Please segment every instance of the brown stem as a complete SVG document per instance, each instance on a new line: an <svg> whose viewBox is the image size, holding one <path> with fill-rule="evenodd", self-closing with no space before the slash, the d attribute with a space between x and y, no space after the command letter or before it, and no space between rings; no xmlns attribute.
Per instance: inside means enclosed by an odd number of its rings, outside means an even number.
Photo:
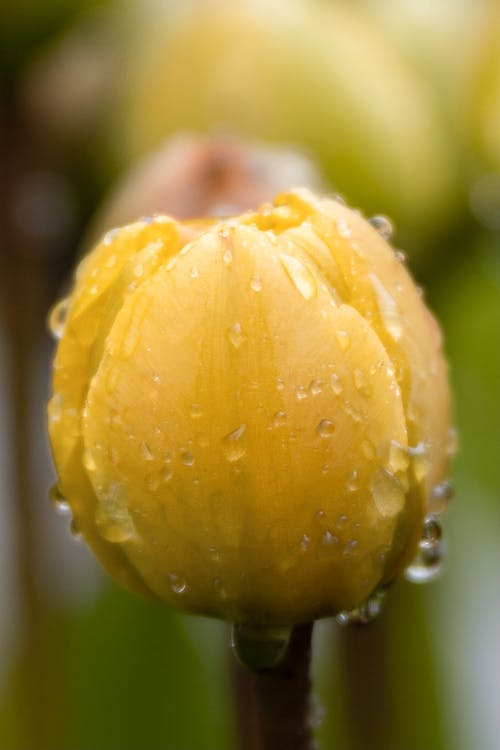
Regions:
<svg viewBox="0 0 500 750"><path fill-rule="evenodd" d="M248 716L245 725L255 738L254 750L313 750L315 746L312 730L310 696L311 683L310 672L311 643L313 623L305 623L297 626L293 629L286 654L282 662L275 668L252 672L245 670L246 676L242 676L240 687L248 697ZM248 738L244 737L241 746L249 747Z"/></svg>

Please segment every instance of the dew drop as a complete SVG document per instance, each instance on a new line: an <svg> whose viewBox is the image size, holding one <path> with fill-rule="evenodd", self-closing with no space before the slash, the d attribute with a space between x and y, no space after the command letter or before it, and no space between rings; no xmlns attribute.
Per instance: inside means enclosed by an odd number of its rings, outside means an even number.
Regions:
<svg viewBox="0 0 500 750"><path fill-rule="evenodd" d="M308 535L304 534L301 538L299 546L302 551L306 551L308 548L310 543L310 539Z"/></svg>
<svg viewBox="0 0 500 750"><path fill-rule="evenodd" d="M364 603L350 611L342 611L335 617L338 624L343 626L354 625L365 625L375 620L381 614L387 595L387 586L377 588Z"/></svg>
<svg viewBox="0 0 500 750"><path fill-rule="evenodd" d="M55 393L51 398L48 403L47 410L48 408L49 419L51 423L60 421L62 412L62 405L63 401L61 393Z"/></svg>
<svg viewBox="0 0 500 750"><path fill-rule="evenodd" d="M124 501L122 487L118 482L113 482L109 486L106 492L99 497L95 516L95 520L97 528L102 537L108 541L114 543L121 543L129 540L135 533L135 528L132 518Z"/></svg>
<svg viewBox="0 0 500 750"><path fill-rule="evenodd" d="M261 291L263 287L263 283L261 277L257 275L253 275L250 281L250 286L253 291L257 293Z"/></svg>
<svg viewBox="0 0 500 750"><path fill-rule="evenodd" d="M353 373L354 383L356 388L361 394L366 396L370 396L372 391L370 384L363 370L356 368Z"/></svg>
<svg viewBox="0 0 500 750"><path fill-rule="evenodd" d="M452 483L448 480L438 484L433 488L429 504L429 509L435 514L443 513L447 508L454 495L454 489Z"/></svg>
<svg viewBox="0 0 500 750"><path fill-rule="evenodd" d="M277 378L276 381L276 387L278 391L283 391L285 387L285 383L281 378Z"/></svg>
<svg viewBox="0 0 500 750"><path fill-rule="evenodd" d="M69 528L71 536L75 539L77 540L81 539L82 533L79 525L75 518L72 518L70 522Z"/></svg>
<svg viewBox="0 0 500 750"><path fill-rule="evenodd" d="M153 373L152 378L153 382L158 383L161 381L161 377L159 373Z"/></svg>
<svg viewBox="0 0 500 750"><path fill-rule="evenodd" d="M120 231L120 228L116 228L109 230L104 236L101 243L107 246L108 246L112 244L114 240L118 235Z"/></svg>
<svg viewBox="0 0 500 750"><path fill-rule="evenodd" d="M296 389L296 397L298 400L302 400L307 398L308 396L308 392L305 386L299 385Z"/></svg>
<svg viewBox="0 0 500 750"><path fill-rule="evenodd" d="M330 386L335 396L336 395L340 395L343 390L343 386L339 377L336 373L332 373L330 377Z"/></svg>
<svg viewBox="0 0 500 750"><path fill-rule="evenodd" d="M408 448L408 452L411 459L411 463L414 475L418 484L425 479L429 472L431 464L428 449L425 443L419 442L416 446Z"/></svg>
<svg viewBox="0 0 500 750"><path fill-rule="evenodd" d="M49 329L52 335L55 340L60 340L63 334L71 298L67 297L61 300L54 305L49 313L48 324Z"/></svg>
<svg viewBox="0 0 500 750"><path fill-rule="evenodd" d="M278 411L273 415L272 424L273 427L278 427L282 426L286 423L287 417L287 416L286 412L282 411Z"/></svg>
<svg viewBox="0 0 500 750"><path fill-rule="evenodd" d="M339 236L343 238L347 239L351 237L351 231L347 223L344 219L339 219L336 221L336 225Z"/></svg>
<svg viewBox="0 0 500 750"><path fill-rule="evenodd" d="M192 419L198 419L202 416L202 412L201 405L198 403L192 403L189 409L189 413Z"/></svg>
<svg viewBox="0 0 500 750"><path fill-rule="evenodd" d="M194 456L190 451L182 451L180 455L182 463L186 466L190 467L193 466L195 461Z"/></svg>
<svg viewBox="0 0 500 750"><path fill-rule="evenodd" d="M222 441L224 453L227 460L232 463L236 462L244 456L246 451L245 445L243 441L243 437L246 431L246 424L243 424L225 436Z"/></svg>
<svg viewBox="0 0 500 750"><path fill-rule="evenodd" d="M327 439L331 437L335 431L335 427L332 421L328 419L322 419L318 424L316 430L318 435L322 438Z"/></svg>
<svg viewBox="0 0 500 750"><path fill-rule="evenodd" d="M312 274L300 260L292 256L282 254L280 259L283 267L294 286L304 299L309 300L315 296L316 292L316 283Z"/></svg>
<svg viewBox="0 0 500 750"><path fill-rule="evenodd" d="M397 260L404 264L407 260L407 257L405 252L401 250L396 250L394 254Z"/></svg>
<svg viewBox="0 0 500 750"><path fill-rule="evenodd" d="M341 528L345 527L348 522L349 518L346 514L343 514L339 515L336 521L336 524L337 528Z"/></svg>
<svg viewBox="0 0 500 750"><path fill-rule="evenodd" d="M322 534L321 539L321 544L326 547L330 547L338 543L339 539L328 530Z"/></svg>
<svg viewBox="0 0 500 750"><path fill-rule="evenodd" d="M436 579L441 572L444 548L441 525L435 516L431 515L425 518L422 535L415 558L405 572L405 578L414 583L427 583Z"/></svg>
<svg viewBox="0 0 500 750"><path fill-rule="evenodd" d="M70 514L71 510L69 505L66 499L62 493L58 484L56 483L50 488L49 495L50 501L52 502L56 511L59 515L66 516Z"/></svg>
<svg viewBox="0 0 500 750"><path fill-rule="evenodd" d="M374 229L379 233L382 238L386 240L390 240L392 236L394 231L393 226L390 220L386 216L382 215L375 215L368 220Z"/></svg>
<svg viewBox="0 0 500 750"><path fill-rule="evenodd" d="M242 330L241 324L239 322L235 322L228 330L227 333L229 340L235 349L239 349L246 340L246 336Z"/></svg>
<svg viewBox="0 0 500 750"><path fill-rule="evenodd" d="M321 393L322 392L323 384L320 380L314 379L313 379L309 385L309 392L313 395L317 395Z"/></svg>
<svg viewBox="0 0 500 750"><path fill-rule="evenodd" d="M374 475L371 485L371 493L378 511L384 517L390 517L395 515L403 508L404 502L404 493L401 485L398 479L390 472L386 469L378 468Z"/></svg>
<svg viewBox="0 0 500 750"><path fill-rule="evenodd" d="M115 254L111 254L107 259L105 263L105 267L109 269L114 267L115 266L117 261L117 257Z"/></svg>
<svg viewBox="0 0 500 750"><path fill-rule="evenodd" d="M384 326L388 333L395 341L399 341L401 337L403 329L403 323L399 309L394 299L384 286L378 277L373 272L368 275L374 291L379 312Z"/></svg>
<svg viewBox="0 0 500 750"><path fill-rule="evenodd" d="M190 273L190 277L194 279L198 278L199 276L199 269L195 266L191 268Z"/></svg>
<svg viewBox="0 0 500 750"><path fill-rule="evenodd" d="M173 573L169 573L169 579L172 592L179 595L184 593L187 589L187 585L185 579L178 575Z"/></svg>
<svg viewBox="0 0 500 750"><path fill-rule="evenodd" d="M358 470L354 469L350 474L347 485L347 489L350 493L354 492L359 488L358 483Z"/></svg>
<svg viewBox="0 0 500 750"><path fill-rule="evenodd" d="M395 440L391 440L389 444L388 467L392 473L397 473L406 471L409 465L409 458L408 451Z"/></svg>
<svg viewBox="0 0 500 750"><path fill-rule="evenodd" d="M153 455L149 446L145 441L142 441L140 445L140 451L142 456L144 460L148 461L152 461L153 459Z"/></svg>
<svg viewBox="0 0 500 750"><path fill-rule="evenodd" d="M354 539L349 539L345 545L342 553L344 557L349 557L355 550L358 546L359 544L358 540Z"/></svg>
<svg viewBox="0 0 500 750"><path fill-rule="evenodd" d="M346 352L350 345L350 339L349 335L346 331L342 330L337 330L335 334L337 341L340 346L342 351Z"/></svg>
<svg viewBox="0 0 500 750"><path fill-rule="evenodd" d="M144 267L142 263L137 263L134 268L134 275L138 278L142 277L144 273Z"/></svg>

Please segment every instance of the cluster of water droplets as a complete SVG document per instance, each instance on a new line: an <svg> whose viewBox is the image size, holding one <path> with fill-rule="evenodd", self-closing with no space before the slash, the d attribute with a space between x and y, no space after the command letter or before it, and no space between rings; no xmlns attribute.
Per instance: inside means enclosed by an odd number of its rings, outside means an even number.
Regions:
<svg viewBox="0 0 500 750"><path fill-rule="evenodd" d="M388 590L387 586L381 586L374 591L361 605L349 611L348 610L342 611L336 616L337 623L343 626L350 625L365 625L375 620L381 613L386 599Z"/></svg>

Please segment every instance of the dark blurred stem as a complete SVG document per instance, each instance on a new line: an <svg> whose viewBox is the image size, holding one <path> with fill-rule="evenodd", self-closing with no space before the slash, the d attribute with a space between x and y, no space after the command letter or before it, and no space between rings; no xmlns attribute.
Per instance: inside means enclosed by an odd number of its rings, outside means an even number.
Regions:
<svg viewBox="0 0 500 750"><path fill-rule="evenodd" d="M341 629L339 652L342 690L340 695L341 707L345 720L347 746L348 750L388 750L392 747L391 736L392 719L391 714L391 696L388 687L390 680L388 658L387 630L384 618L368 625L352 626Z"/></svg>
<svg viewBox="0 0 500 750"><path fill-rule="evenodd" d="M37 587L37 539L33 515L29 467L31 452L31 406L29 397L31 389L35 346L45 316L40 274L25 252L24 242L13 219L13 202L19 174L30 151L29 140L15 97L4 91L2 106L4 117L1 148L3 191L0 222L4 246L0 257L0 283L3 312L6 325L9 367L7 373L11 422L10 427L12 464L11 468L12 484L11 495L8 499L14 554L13 565L19 576L20 647L16 683L18 691L17 707L23 746L43 750L46 746L46 728L47 720L45 708L46 685L40 640L41 636L41 610Z"/></svg>
<svg viewBox="0 0 500 750"><path fill-rule="evenodd" d="M237 690L240 710L239 725L241 740L239 747L243 750L310 750L315 747L311 719L311 683L310 674L311 644L313 623L307 623L296 626L293 630L284 660L276 668L253 672L240 667L237 679Z"/></svg>

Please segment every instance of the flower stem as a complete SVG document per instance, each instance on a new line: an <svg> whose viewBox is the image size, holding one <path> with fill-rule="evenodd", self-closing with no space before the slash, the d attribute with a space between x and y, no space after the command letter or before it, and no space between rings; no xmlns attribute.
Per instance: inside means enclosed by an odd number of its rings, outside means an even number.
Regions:
<svg viewBox="0 0 500 750"><path fill-rule="evenodd" d="M315 746L312 729L310 699L311 680L310 674L311 643L313 623L304 623L296 626L292 631L289 644L283 660L273 668L254 671L245 670L241 675L240 688L247 683L244 692L250 699L248 703L248 715L245 725L256 739L255 750L312 750ZM243 737L244 747L249 745Z"/></svg>

